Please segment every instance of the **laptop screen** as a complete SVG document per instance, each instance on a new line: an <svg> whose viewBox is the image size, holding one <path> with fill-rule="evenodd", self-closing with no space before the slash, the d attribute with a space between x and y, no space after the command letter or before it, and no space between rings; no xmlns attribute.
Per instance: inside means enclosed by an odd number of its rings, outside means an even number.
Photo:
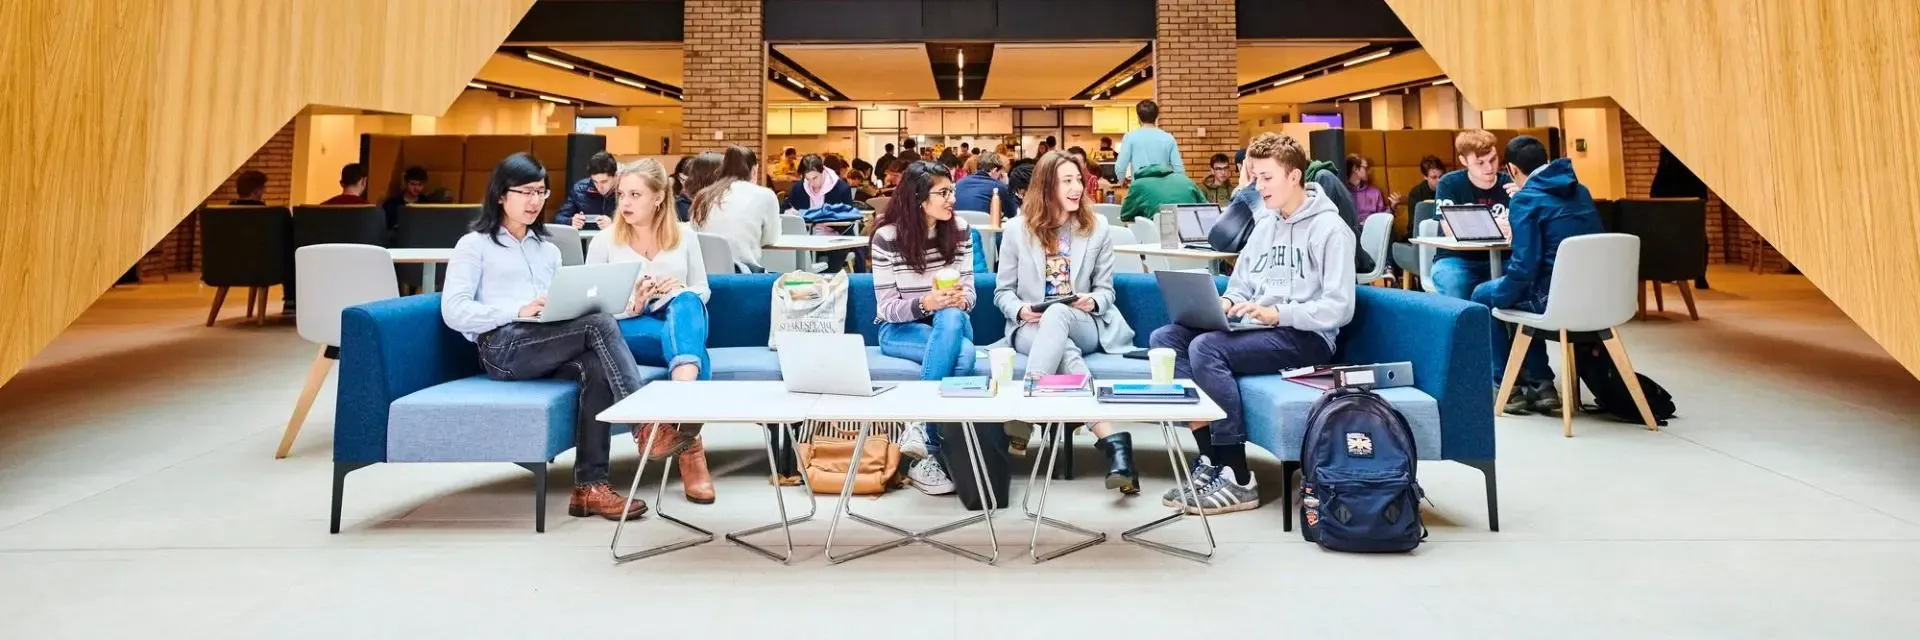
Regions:
<svg viewBox="0 0 1920 640"><path fill-rule="evenodd" d="M1490 207L1474 205L1451 205L1440 207L1440 212L1454 238L1467 241L1484 241L1504 239L1504 235L1493 217Z"/></svg>
<svg viewBox="0 0 1920 640"><path fill-rule="evenodd" d="M1203 205L1178 205L1176 213L1178 230L1181 242L1198 242L1207 240L1208 234L1222 215L1219 205L1205 204Z"/></svg>

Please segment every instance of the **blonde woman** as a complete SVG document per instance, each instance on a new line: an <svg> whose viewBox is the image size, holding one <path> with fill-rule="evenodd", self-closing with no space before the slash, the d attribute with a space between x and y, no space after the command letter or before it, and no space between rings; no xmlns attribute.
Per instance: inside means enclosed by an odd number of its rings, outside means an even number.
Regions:
<svg viewBox="0 0 1920 640"><path fill-rule="evenodd" d="M710 295L705 267L697 236L687 224L679 221L670 203L672 184L663 166L649 158L620 171L614 186L616 205L610 231L594 237L585 260L589 264L639 262L644 264L627 310L619 324L623 338L638 364L668 367L673 380L708 380L710 365L706 348L708 325L705 304ZM703 444L697 443L679 455L686 496L692 503L709 504L715 500Z"/></svg>

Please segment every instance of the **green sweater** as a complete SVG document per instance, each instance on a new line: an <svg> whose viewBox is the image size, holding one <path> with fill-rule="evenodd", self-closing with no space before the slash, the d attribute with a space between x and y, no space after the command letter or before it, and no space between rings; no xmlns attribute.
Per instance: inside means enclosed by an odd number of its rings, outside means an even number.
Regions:
<svg viewBox="0 0 1920 640"><path fill-rule="evenodd" d="M1121 220L1129 223L1137 218L1153 219L1161 205L1202 204L1208 202L1205 194L1186 176L1165 165L1151 165L1136 170L1126 197L1122 204Z"/></svg>

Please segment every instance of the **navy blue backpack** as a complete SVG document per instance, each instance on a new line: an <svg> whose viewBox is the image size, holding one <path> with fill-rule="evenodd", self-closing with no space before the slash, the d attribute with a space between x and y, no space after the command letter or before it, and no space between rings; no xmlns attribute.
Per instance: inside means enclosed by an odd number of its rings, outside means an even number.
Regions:
<svg viewBox="0 0 1920 640"><path fill-rule="evenodd" d="M1301 454L1303 480L1300 512L1303 537L1329 550L1353 552L1406 552L1418 546L1426 535L1418 507L1423 493L1416 480L1417 452L1413 433L1403 415L1381 397L1364 388L1342 387L1324 393L1310 409Z"/></svg>

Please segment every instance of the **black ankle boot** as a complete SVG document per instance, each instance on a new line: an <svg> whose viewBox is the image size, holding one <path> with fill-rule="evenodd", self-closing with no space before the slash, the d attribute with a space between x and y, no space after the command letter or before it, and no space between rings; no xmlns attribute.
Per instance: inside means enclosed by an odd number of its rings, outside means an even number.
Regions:
<svg viewBox="0 0 1920 640"><path fill-rule="evenodd" d="M1123 432L1110 435L1096 441L1096 448L1106 456L1109 468L1106 478L1106 487L1110 489L1119 489L1122 493L1131 495L1139 492L1137 473L1133 463L1131 435Z"/></svg>

